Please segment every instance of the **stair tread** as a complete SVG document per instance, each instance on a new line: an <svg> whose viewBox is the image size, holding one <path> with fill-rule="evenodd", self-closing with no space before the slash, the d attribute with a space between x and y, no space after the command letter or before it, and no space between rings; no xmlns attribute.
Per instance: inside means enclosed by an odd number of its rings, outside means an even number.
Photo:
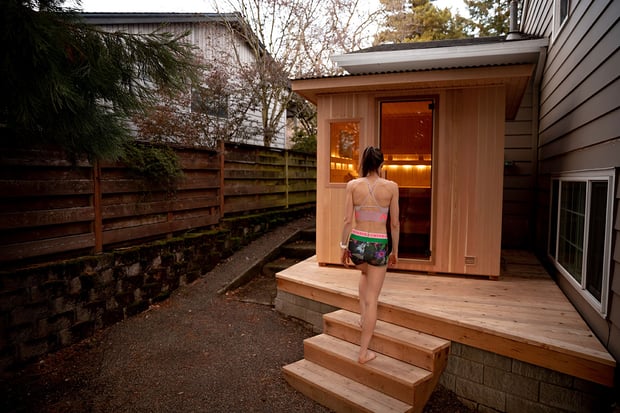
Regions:
<svg viewBox="0 0 620 413"><path fill-rule="evenodd" d="M264 266L266 267L279 269L280 268L287 268L299 262L299 259L293 258L285 258L281 257L281 258L269 262Z"/></svg>
<svg viewBox="0 0 620 413"><path fill-rule="evenodd" d="M432 376L432 372L394 358L378 353L375 359L363 365L358 363L359 346L332 336L325 334L321 334L304 340L304 344L318 348L327 353L338 356L356 367L361 368L369 372L387 377L394 381L405 385L412 388Z"/></svg>
<svg viewBox="0 0 620 413"><path fill-rule="evenodd" d="M341 400L346 400L349 405L354 405L358 410L372 412L407 412L411 410L412 406L362 384L354 381L328 369L310 361L304 359L284 367L285 376L293 376L302 381L306 384L310 384L335 397ZM292 383L289 381L294 387L303 392Z"/></svg>
<svg viewBox="0 0 620 413"><path fill-rule="evenodd" d="M386 322L381 320L377 320L374 334L389 337L394 340L404 342L419 349L434 352L441 351L449 347L450 341L394 324ZM323 315L325 319L342 323L359 330L359 314L354 313L346 310L339 310Z"/></svg>
<svg viewBox="0 0 620 413"><path fill-rule="evenodd" d="M314 242L310 241L298 241L289 244L285 244L282 248L287 249L297 249L312 250L316 248L316 246Z"/></svg>

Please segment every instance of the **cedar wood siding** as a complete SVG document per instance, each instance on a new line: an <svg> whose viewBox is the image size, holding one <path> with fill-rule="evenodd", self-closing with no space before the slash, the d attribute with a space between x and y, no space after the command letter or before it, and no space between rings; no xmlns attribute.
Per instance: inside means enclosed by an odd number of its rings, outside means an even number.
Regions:
<svg viewBox="0 0 620 413"><path fill-rule="evenodd" d="M560 274L556 277L562 289L598 337L616 359L620 361L620 211L618 207L620 195L619 171L620 167L620 59L620 27L618 21L620 14L620 2L616 0L590 0L570 1L570 14L562 28L554 33L553 10L553 1L549 0L525 1L521 30L526 33L549 37L550 44L540 86L538 138L538 204L536 249L540 256L546 256L546 244L548 237L548 226L550 175L559 172L615 168L615 194L612 229L612 242L607 316L605 320Z"/></svg>
<svg viewBox="0 0 620 413"><path fill-rule="evenodd" d="M215 22L196 21L192 22L164 22L165 14L161 23L148 23L140 22L120 24L100 24L95 19L94 23L108 31L119 31L136 34L160 31L181 34L189 32L187 39L198 48L197 54L206 62L213 63L216 56L229 55L235 51L239 54L239 60L244 64L251 64L254 60L253 52L239 37L233 36L228 28L223 24ZM283 119L280 124L279 130L270 147L279 148L285 148L285 120ZM261 124L262 120L261 110L249 111L247 122L255 124ZM253 139L244 143L263 146L263 136L258 136ZM235 58L231 57L230 67L236 66ZM236 48L232 48L234 43Z"/></svg>

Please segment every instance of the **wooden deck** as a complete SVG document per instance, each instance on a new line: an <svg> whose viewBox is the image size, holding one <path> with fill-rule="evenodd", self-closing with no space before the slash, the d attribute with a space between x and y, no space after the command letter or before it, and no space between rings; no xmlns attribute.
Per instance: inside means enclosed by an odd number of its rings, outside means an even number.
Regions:
<svg viewBox="0 0 620 413"><path fill-rule="evenodd" d="M470 346L499 354L607 386L613 386L615 361L533 255L520 251L504 251L502 255L503 267L501 276L496 280L472 277L388 272L380 298L379 319ZM315 256L278 273L278 289L300 296L352 311L358 312L357 286L359 271L335 266L318 266Z"/></svg>

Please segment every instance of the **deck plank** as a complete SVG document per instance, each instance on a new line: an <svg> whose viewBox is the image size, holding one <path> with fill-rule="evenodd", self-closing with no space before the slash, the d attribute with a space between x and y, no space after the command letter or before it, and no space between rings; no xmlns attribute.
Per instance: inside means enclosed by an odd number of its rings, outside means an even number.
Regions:
<svg viewBox="0 0 620 413"><path fill-rule="evenodd" d="M605 385L613 385L615 361L551 278L544 271L533 256L519 254L508 258L505 270L498 279L396 272L388 272L379 300L379 318L433 335L500 354ZM322 266L312 257L283 271L278 274L278 288L291 293L352 311L357 311L357 290L359 271L335 266ZM524 267L528 270L524 277L517 271Z"/></svg>

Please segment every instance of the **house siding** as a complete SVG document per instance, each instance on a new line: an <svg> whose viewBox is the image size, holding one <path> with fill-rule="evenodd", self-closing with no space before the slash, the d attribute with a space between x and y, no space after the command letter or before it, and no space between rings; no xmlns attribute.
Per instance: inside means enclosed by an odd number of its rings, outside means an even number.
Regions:
<svg viewBox="0 0 620 413"><path fill-rule="evenodd" d="M618 209L620 190L618 179L620 164L620 80L618 69L620 65L619 41L620 37L620 2L611 0L570 1L570 15L562 27L557 28L553 18L553 1L538 0L525 3L523 18L522 32L551 38L540 87L540 105L538 139L539 172L537 201L538 207L536 229L539 236L535 245L540 255L545 257L548 229L550 176L556 173L615 168L615 194L612 229L612 243L607 316L603 317L561 276L557 277L559 284L601 341L616 359L620 360L620 213Z"/></svg>
<svg viewBox="0 0 620 413"><path fill-rule="evenodd" d="M529 248L534 235L534 204L535 198L534 194L536 170L536 135L534 118L536 113L532 82L530 83L514 120L506 120L505 126L504 175L502 228L502 248Z"/></svg>

